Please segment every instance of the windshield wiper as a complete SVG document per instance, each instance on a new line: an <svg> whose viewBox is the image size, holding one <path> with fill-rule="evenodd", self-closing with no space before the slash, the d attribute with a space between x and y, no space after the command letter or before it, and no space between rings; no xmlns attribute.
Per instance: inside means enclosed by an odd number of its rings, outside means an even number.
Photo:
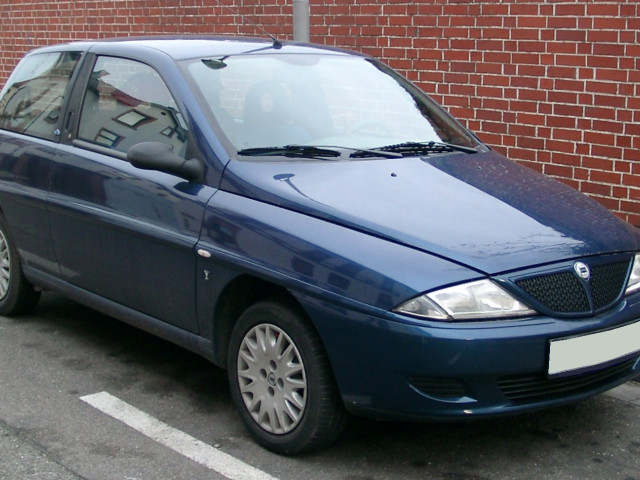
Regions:
<svg viewBox="0 0 640 480"><path fill-rule="evenodd" d="M283 156L293 158L302 158L306 157L315 158L335 158L341 156L341 152L332 149L303 145L294 145L290 145L275 147L260 147L243 149L238 151L238 155L247 156Z"/></svg>
<svg viewBox="0 0 640 480"><path fill-rule="evenodd" d="M430 142L405 142L397 144L380 147L375 150L386 152L392 152L401 154L405 156L436 153L435 154L441 153L462 152L472 154L477 152L476 148L443 142L428 141Z"/></svg>
<svg viewBox="0 0 640 480"><path fill-rule="evenodd" d="M394 158L402 158L404 154L400 153L391 151L386 151L382 149L352 149L355 151L348 156L351 158L380 157L389 159Z"/></svg>

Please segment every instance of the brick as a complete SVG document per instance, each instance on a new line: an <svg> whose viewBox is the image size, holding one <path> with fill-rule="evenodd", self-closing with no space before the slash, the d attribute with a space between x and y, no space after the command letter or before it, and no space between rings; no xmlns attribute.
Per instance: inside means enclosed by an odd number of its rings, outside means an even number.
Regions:
<svg viewBox="0 0 640 480"><path fill-rule="evenodd" d="M548 164L544 164L543 169L543 173L553 176L557 177L572 178L574 174L574 168L569 166L562 165Z"/></svg>
<svg viewBox="0 0 640 480"><path fill-rule="evenodd" d="M536 151L531 149L511 148L508 152L508 158L519 161L519 163L524 163L521 161L526 161L527 165L530 166L534 165L537 161Z"/></svg>
<svg viewBox="0 0 640 480"><path fill-rule="evenodd" d="M553 128L552 131L552 135L554 139L562 140L566 140L576 142L581 142L583 138L583 132L578 130L571 129Z"/></svg>
<svg viewBox="0 0 640 480"><path fill-rule="evenodd" d="M547 26L552 29L558 30L559 29L576 29L578 24L577 18L573 17L559 17L551 15L546 16L547 20Z"/></svg>
<svg viewBox="0 0 640 480"><path fill-rule="evenodd" d="M626 71L617 69L598 69L595 76L596 80L607 82L626 82L628 78L628 75Z"/></svg>
<svg viewBox="0 0 640 480"><path fill-rule="evenodd" d="M620 38L619 29L615 29L610 23L610 19L608 19L608 26L606 27L611 30L593 30L589 31L586 40L592 43L618 43Z"/></svg>
<svg viewBox="0 0 640 480"><path fill-rule="evenodd" d="M620 44L604 43L600 44L598 43L593 45L592 49L593 55L618 56L624 56L625 52L625 46Z"/></svg>
<svg viewBox="0 0 640 480"><path fill-rule="evenodd" d="M545 146L546 148L555 152L572 153L576 153L576 144L573 142L562 141L549 139L546 142Z"/></svg>
<svg viewBox="0 0 640 480"><path fill-rule="evenodd" d="M578 94L574 92L558 91L553 90L548 92L547 99L549 102L556 103L574 104L578 104Z"/></svg>
<svg viewBox="0 0 640 480"><path fill-rule="evenodd" d="M543 102L547 101L547 92L543 90L537 89L518 89L518 99L523 100L529 100L537 102Z"/></svg>
<svg viewBox="0 0 640 480"><path fill-rule="evenodd" d="M627 26L627 20L621 17L615 16L611 17L593 17L593 28L596 30L615 30L619 31L624 30Z"/></svg>
<svg viewBox="0 0 640 480"><path fill-rule="evenodd" d="M546 68L541 65L517 65L517 71L519 76L540 77L545 77ZM518 84L517 76L512 82L512 84Z"/></svg>
<svg viewBox="0 0 640 480"><path fill-rule="evenodd" d="M640 226L640 215L623 214L619 214L623 220L635 226Z"/></svg>
<svg viewBox="0 0 640 480"><path fill-rule="evenodd" d="M629 136L623 135L617 135L615 139L615 145L624 149L631 148L632 148L632 140Z"/></svg>
<svg viewBox="0 0 640 480"><path fill-rule="evenodd" d="M614 56L597 56L593 55L587 57L587 66L595 68L617 68L619 63L619 58Z"/></svg>
<svg viewBox="0 0 640 480"><path fill-rule="evenodd" d="M605 121L601 120L593 120L593 128L600 132L606 132L622 134L625 126L618 122Z"/></svg>
<svg viewBox="0 0 640 480"><path fill-rule="evenodd" d="M481 124L481 131L484 132L496 134L503 134L507 133L508 127L504 122L498 122L482 121Z"/></svg>
<svg viewBox="0 0 640 480"><path fill-rule="evenodd" d="M549 77L556 78L574 79L577 78L577 68L569 67L549 67L547 70L547 74Z"/></svg>
<svg viewBox="0 0 640 480"><path fill-rule="evenodd" d="M495 16L503 17L509 15L509 5L505 4L498 3L492 2L480 2L481 15L486 16L490 16L497 17Z"/></svg>
<svg viewBox="0 0 640 480"><path fill-rule="evenodd" d="M616 113L615 109L610 108L592 107L585 107L584 116L587 117L597 119L611 119L611 120L615 119ZM640 129L638 133L640 134Z"/></svg>
<svg viewBox="0 0 640 480"><path fill-rule="evenodd" d="M518 123L513 123L509 125L508 129L508 133L516 137L525 136L533 137L536 136L536 126L528 125L524 122L522 120L518 114Z"/></svg>
<svg viewBox="0 0 640 480"><path fill-rule="evenodd" d="M629 175L623 175L621 184L627 186L636 187L640 189L640 174L635 175L631 174L627 174Z"/></svg>
<svg viewBox="0 0 640 480"><path fill-rule="evenodd" d="M576 128L577 122L574 117L554 116L549 116L546 121L546 125L551 127L566 128L571 129Z"/></svg>
<svg viewBox="0 0 640 480"><path fill-rule="evenodd" d="M517 47L516 52L546 52L546 43L539 41L528 41L525 40L517 42Z"/></svg>
<svg viewBox="0 0 640 480"><path fill-rule="evenodd" d="M611 144L612 137L611 134L592 131L584 132L584 141L588 143L593 144L607 145Z"/></svg>
<svg viewBox="0 0 640 480"><path fill-rule="evenodd" d="M579 155L562 153L563 152L552 152L551 162L555 164L574 166L580 166L581 162L581 158Z"/></svg>
<svg viewBox="0 0 640 480"><path fill-rule="evenodd" d="M484 51L483 54L483 61L489 63L496 63L505 64L511 62L512 55L508 52L504 52Z"/></svg>
<svg viewBox="0 0 640 480"><path fill-rule="evenodd" d="M598 156L612 158L622 158L622 149L614 146L600 145L595 144L591 146L591 154Z"/></svg>
<svg viewBox="0 0 640 480"><path fill-rule="evenodd" d="M516 64L526 64L534 66L538 66L540 62L541 57L539 53L525 53L517 52L512 54L504 53L502 55L506 56L505 61L511 61ZM500 53L496 53L495 56L500 55Z"/></svg>
<svg viewBox="0 0 640 480"><path fill-rule="evenodd" d="M640 216L640 202L632 201L621 200L620 203L620 210L626 212L628 212L634 214L634 218L636 218L639 214Z"/></svg>
<svg viewBox="0 0 640 480"><path fill-rule="evenodd" d="M575 29L568 30L564 30L560 29L555 32L556 33L555 38L558 42L585 42L587 38L587 32L582 30L573 30Z"/></svg>
<svg viewBox="0 0 640 480"><path fill-rule="evenodd" d="M594 182L611 184L612 185L618 185L621 181L622 175L618 173L611 172L598 170L590 170L590 180Z"/></svg>
<svg viewBox="0 0 640 480"><path fill-rule="evenodd" d="M545 140L541 138L535 137L519 137L516 142L517 146L528 149L539 150L543 150L545 147Z"/></svg>
<svg viewBox="0 0 640 480"><path fill-rule="evenodd" d="M531 5L536 12L533 16L517 16L517 25L518 29L532 29L532 30L545 28L547 25L547 21L546 17L537 15L537 6ZM511 14L514 15L513 8Z"/></svg>
<svg viewBox="0 0 640 480"><path fill-rule="evenodd" d="M617 96L601 95L594 95L594 104L601 106L607 106L617 108L625 108L625 98Z"/></svg>
<svg viewBox="0 0 640 480"><path fill-rule="evenodd" d="M576 92L581 92L585 90L585 83L580 80L554 79L554 88L557 90L572 91Z"/></svg>
<svg viewBox="0 0 640 480"><path fill-rule="evenodd" d="M581 183L581 191L584 193L600 195L606 197L611 195L612 189L611 185L600 184L587 182Z"/></svg>
<svg viewBox="0 0 640 480"><path fill-rule="evenodd" d="M510 102L510 108L512 111L521 112L532 113L534 114L538 112L539 108L538 102L534 101L517 100ZM544 115L535 115L535 122L531 123L540 124L544 124Z"/></svg>
<svg viewBox="0 0 640 480"><path fill-rule="evenodd" d="M475 114L475 119L480 120L485 120L497 122L502 120L503 115L501 111L495 111L482 109Z"/></svg>

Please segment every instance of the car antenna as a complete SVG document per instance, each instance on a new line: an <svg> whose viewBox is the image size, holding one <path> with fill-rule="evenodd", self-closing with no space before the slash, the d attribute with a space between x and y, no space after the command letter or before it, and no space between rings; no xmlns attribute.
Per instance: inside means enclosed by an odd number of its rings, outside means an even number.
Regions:
<svg viewBox="0 0 640 480"><path fill-rule="evenodd" d="M275 49L281 49L283 45L274 35L270 33L263 27L252 21L247 18L236 9L228 5L222 4L219 0L215 0L217 5L230 11L235 15L239 15L244 25L245 22L260 30L263 33L269 37L273 42L272 47Z"/></svg>

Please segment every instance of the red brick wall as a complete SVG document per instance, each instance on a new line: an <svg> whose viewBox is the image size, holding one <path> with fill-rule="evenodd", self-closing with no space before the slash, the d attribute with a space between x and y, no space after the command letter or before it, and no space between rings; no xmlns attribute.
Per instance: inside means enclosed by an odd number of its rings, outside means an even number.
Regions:
<svg viewBox="0 0 640 480"><path fill-rule="evenodd" d="M565 181L592 196L632 224L640 225L640 6L639 0L468 0L311 0L311 40L317 43L351 48L380 57L412 79L499 151L531 167ZM0 83L26 50L37 46L78 39L162 33L202 33L264 36L261 27L283 39L291 39L292 0L219 0L224 5L234 5L237 13L212 0L3 0L0 10Z"/></svg>

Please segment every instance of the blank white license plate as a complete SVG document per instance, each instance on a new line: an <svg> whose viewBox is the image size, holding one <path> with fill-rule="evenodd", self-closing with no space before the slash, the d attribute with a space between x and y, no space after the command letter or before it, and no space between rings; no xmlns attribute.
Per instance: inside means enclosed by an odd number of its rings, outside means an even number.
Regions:
<svg viewBox="0 0 640 480"><path fill-rule="evenodd" d="M573 371L583 370L616 360L640 351L640 321L636 323L608 330L565 339L551 340L548 371L549 375L567 374Z"/></svg>

